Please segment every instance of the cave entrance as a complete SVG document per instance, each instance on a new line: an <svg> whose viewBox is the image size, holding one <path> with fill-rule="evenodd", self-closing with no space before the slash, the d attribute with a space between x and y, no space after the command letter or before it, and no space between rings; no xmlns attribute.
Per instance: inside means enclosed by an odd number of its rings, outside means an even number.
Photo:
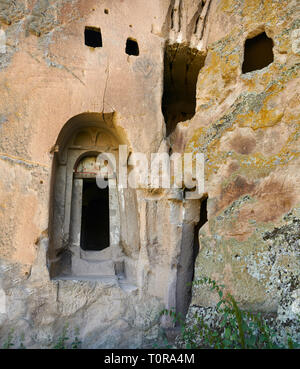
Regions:
<svg viewBox="0 0 300 369"><path fill-rule="evenodd" d="M81 229L81 234L80 245L83 250L88 251L100 251L108 247L109 247L109 190L108 186L103 189L98 187L96 183L96 179L83 179L82 204Z"/></svg>
<svg viewBox="0 0 300 369"><path fill-rule="evenodd" d="M174 131L178 122L189 120L194 116L196 107L196 88L199 71L203 67L205 60L205 55L197 50L184 44L175 43L177 44L166 44L164 56L164 85L162 101L162 110L166 125L166 134L169 135Z"/></svg>
<svg viewBox="0 0 300 369"><path fill-rule="evenodd" d="M264 32L252 38L246 40L245 45L244 55L244 59L242 67L242 73L246 73L262 69L270 64L274 61L273 46L273 40L267 36L265 32Z"/></svg>

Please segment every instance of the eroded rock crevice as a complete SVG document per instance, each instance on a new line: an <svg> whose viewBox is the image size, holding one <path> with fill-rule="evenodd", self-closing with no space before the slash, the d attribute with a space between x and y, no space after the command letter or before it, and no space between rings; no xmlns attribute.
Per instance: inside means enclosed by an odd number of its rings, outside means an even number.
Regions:
<svg viewBox="0 0 300 369"><path fill-rule="evenodd" d="M180 315L184 320L188 311L192 297L192 283L194 279L194 273L195 263L199 250L199 231L206 223L208 219L207 216L207 197L202 199L200 206L200 211L199 220L196 224L192 223L184 224L183 229L183 235L181 252L179 258L179 262L177 275L176 294L176 313Z"/></svg>
<svg viewBox="0 0 300 369"><path fill-rule="evenodd" d="M164 63L164 87L162 101L162 110L166 125L166 134L169 135L175 130L177 123L189 120L195 115L196 105L196 89L198 76L199 72L204 65L205 59L205 54L194 48L190 48L188 44L185 43L181 44L177 43L173 44L165 44Z"/></svg>

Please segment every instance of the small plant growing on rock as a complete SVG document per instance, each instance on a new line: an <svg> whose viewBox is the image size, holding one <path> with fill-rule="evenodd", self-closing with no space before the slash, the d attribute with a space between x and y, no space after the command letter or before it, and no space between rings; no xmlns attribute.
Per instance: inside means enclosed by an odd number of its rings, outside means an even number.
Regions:
<svg viewBox="0 0 300 369"><path fill-rule="evenodd" d="M63 328L62 334L59 337L57 342L54 346L53 348L56 349L66 349L66 341L70 340L69 339L69 337L67 335L68 325L65 325Z"/></svg>
<svg viewBox="0 0 300 369"><path fill-rule="evenodd" d="M3 345L3 349L10 349L13 345L14 347L13 338L13 334L14 330L12 329L9 333L7 338Z"/></svg>
<svg viewBox="0 0 300 369"><path fill-rule="evenodd" d="M20 340L20 344L19 349L26 349L25 344L24 346L25 334L23 333L22 332Z"/></svg>
<svg viewBox="0 0 300 369"><path fill-rule="evenodd" d="M79 333L79 329L77 328L76 327L75 333L75 337L73 341L68 345L68 340L70 339L68 336L68 325L66 324L63 329L62 333L58 339L57 343L55 344L53 348L56 349L66 349L70 348L75 349L79 349L81 345L81 342L78 337Z"/></svg>
<svg viewBox="0 0 300 369"><path fill-rule="evenodd" d="M71 344L71 348L74 349L80 349L81 347L81 343L83 343L79 340L78 335L79 337L79 330L80 329L76 328L75 333L75 338Z"/></svg>

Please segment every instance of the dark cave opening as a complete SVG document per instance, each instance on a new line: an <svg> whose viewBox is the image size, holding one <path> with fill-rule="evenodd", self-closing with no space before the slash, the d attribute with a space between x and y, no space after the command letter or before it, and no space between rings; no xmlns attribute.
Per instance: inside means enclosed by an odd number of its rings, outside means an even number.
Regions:
<svg viewBox="0 0 300 369"><path fill-rule="evenodd" d="M246 73L261 69L271 64L274 60L273 48L274 44L272 39L267 36L265 32L264 32L252 38L246 40L245 44L244 53L244 59L242 67L242 73Z"/></svg>
<svg viewBox="0 0 300 369"><path fill-rule="evenodd" d="M98 47L102 47L102 37L100 28L92 27L85 27L85 34L84 32L85 40L85 45L91 47L95 48Z"/></svg>
<svg viewBox="0 0 300 369"><path fill-rule="evenodd" d="M136 56L140 55L139 54L139 47L137 41L131 38L128 38L126 42L126 48L125 50L126 54Z"/></svg>
<svg viewBox="0 0 300 369"><path fill-rule="evenodd" d="M199 71L204 66L205 58L204 54L195 49L183 44L176 43L171 45L167 44L166 43L164 55L164 84L162 102L162 110L166 125L166 132L167 136L174 131L178 122L189 120L195 115L196 103L196 88Z"/></svg>

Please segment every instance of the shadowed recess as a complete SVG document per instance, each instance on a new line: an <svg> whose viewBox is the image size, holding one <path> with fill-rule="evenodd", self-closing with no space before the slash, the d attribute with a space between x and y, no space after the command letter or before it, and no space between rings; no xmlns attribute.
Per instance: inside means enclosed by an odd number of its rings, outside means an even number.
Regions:
<svg viewBox="0 0 300 369"><path fill-rule="evenodd" d="M204 225L208 220L207 215L207 197L202 200L200 208L200 217L199 221L195 227L194 236L194 262L195 262L199 252L199 231ZM193 278L194 280L194 275Z"/></svg>
<svg viewBox="0 0 300 369"><path fill-rule="evenodd" d="M246 40L245 45L244 55L244 59L242 67L242 73L246 73L262 69L270 64L274 61L273 46L273 40L267 36L265 32L264 32L252 38Z"/></svg>
<svg viewBox="0 0 300 369"><path fill-rule="evenodd" d="M186 234L190 234L190 237L186 236L184 246L181 251L179 258L179 262L178 266L176 288L176 313L181 315L182 318L185 319L192 297L192 281L194 280L194 276L195 262L198 255L199 249L199 232L200 228L204 226L207 221L207 197L201 201L200 210L200 216L199 221L196 225L190 224L185 224L185 230ZM179 321L175 325L180 326Z"/></svg>
<svg viewBox="0 0 300 369"><path fill-rule="evenodd" d="M98 47L102 47L102 37L100 28L92 27L85 27L85 45L91 47L95 48Z"/></svg>
<svg viewBox="0 0 300 369"><path fill-rule="evenodd" d="M193 49L184 44L180 44L176 43L171 45L167 44L165 48L164 59L164 86L162 102L162 110L166 125L166 134L168 135L173 132L178 122L189 120L194 116L196 105L196 88L199 71L204 65L205 59L205 55L196 49Z"/></svg>
<svg viewBox="0 0 300 369"><path fill-rule="evenodd" d="M81 238L80 244L83 250L92 251L99 251L109 247L109 202L108 187L101 189L97 186L95 179L83 179L82 209Z"/></svg>
<svg viewBox="0 0 300 369"><path fill-rule="evenodd" d="M137 41L131 38L128 38L126 42L126 50L125 48L126 54L136 56L140 55L139 54L139 47Z"/></svg>

